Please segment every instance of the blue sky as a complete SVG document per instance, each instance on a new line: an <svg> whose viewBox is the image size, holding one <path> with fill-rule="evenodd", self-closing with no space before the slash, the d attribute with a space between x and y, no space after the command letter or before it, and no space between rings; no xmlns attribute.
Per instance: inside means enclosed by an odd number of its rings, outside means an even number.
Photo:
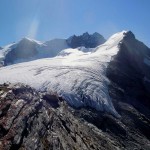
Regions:
<svg viewBox="0 0 150 150"><path fill-rule="evenodd" d="M131 30L135 34L137 38L145 43L150 47L150 31L149 33L150 25L150 0L0 0L0 47L18 40L23 37L28 37L43 41L48 40L59 37L60 38L66 38L74 34L80 35L84 32L88 31L89 33L98 32L107 38L111 35L117 32L124 30Z"/></svg>

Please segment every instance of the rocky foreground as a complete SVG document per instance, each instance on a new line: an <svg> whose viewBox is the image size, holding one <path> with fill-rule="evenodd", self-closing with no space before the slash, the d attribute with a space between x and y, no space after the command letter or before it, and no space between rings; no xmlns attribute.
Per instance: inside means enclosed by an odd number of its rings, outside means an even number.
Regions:
<svg viewBox="0 0 150 150"><path fill-rule="evenodd" d="M54 93L40 93L30 87L23 85L9 85L5 84L0 86L0 149L3 150L76 150L115 150L124 149L131 150L135 149L142 150L150 150L150 121L148 116L146 116L133 107L133 105L126 102L121 102L121 101L116 104L117 109L121 115L121 118L117 119L111 115L102 112L98 112L89 108L84 108L76 109L69 106L63 99L59 97Z"/></svg>

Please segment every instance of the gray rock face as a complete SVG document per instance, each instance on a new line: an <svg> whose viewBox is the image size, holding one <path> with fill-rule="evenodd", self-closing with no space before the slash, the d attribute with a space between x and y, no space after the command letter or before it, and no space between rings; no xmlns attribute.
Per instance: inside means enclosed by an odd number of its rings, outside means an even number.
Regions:
<svg viewBox="0 0 150 150"><path fill-rule="evenodd" d="M0 121L0 149L26 149L31 150L38 149L42 150L47 149L97 149L95 148L103 149L107 148L108 149L116 149L109 138L101 133L98 129L91 125L89 125L78 117L74 115L75 111L74 109L69 107L62 99L57 97L56 95L48 94L41 95L33 89L29 87L20 85L16 87L10 87L6 85L1 87L0 110L1 108Z"/></svg>
<svg viewBox="0 0 150 150"><path fill-rule="evenodd" d="M68 45L72 48L82 47L89 48L94 48L101 44L102 44L106 41L103 36L96 32L95 33L91 35L86 32L87 33L83 33L83 35L78 36L74 35L71 37L67 39L67 41Z"/></svg>
<svg viewBox="0 0 150 150"><path fill-rule="evenodd" d="M69 106L64 100L53 93L40 93L29 87L24 85L5 85L0 85L0 149L7 150L46 150L50 149L61 150L71 149L86 150L92 150L97 149L102 150L135 149L133 148L148 150L150 147L149 135L148 134L150 130L150 120L146 116L139 112L129 104L119 105L122 102L118 102L118 110L121 112L122 117L121 119L117 119L112 116L108 114L104 114L88 108L75 109ZM143 132L142 128L143 129L148 132Z"/></svg>
<svg viewBox="0 0 150 150"><path fill-rule="evenodd" d="M122 117L122 122L127 128L128 126L128 130L132 130L131 134L132 134L133 138L137 140L138 139L134 136L138 136L140 137L142 133L146 138L150 139L150 126L149 128L150 122L150 94L146 87L145 83L143 82L145 77L145 76L149 75L146 73L150 72L149 67L145 68L144 59L145 57L149 57L150 55L150 49L147 47L142 43L135 39L135 38L133 34L134 33L128 32L125 38L120 45L120 50L110 63L107 69L107 75L111 82L110 81L109 90L109 94L113 101L113 103L117 111ZM131 142L132 146L137 144ZM141 146L142 150L147 148L144 148ZM149 146L149 143L145 145ZM134 150L134 147L130 148ZM140 147L136 148L140 150Z"/></svg>
<svg viewBox="0 0 150 150"><path fill-rule="evenodd" d="M108 69L107 70L107 74L110 80L114 83L120 88L124 91L124 94L130 103L136 103L133 105L137 105L137 107L142 107L146 106L148 108L142 108L140 109L146 111L144 110L150 109L150 100L149 102L150 96L148 89L147 91L146 85L144 81L145 77L149 79L150 70L150 66L148 66L144 63L144 59L148 57L150 57L150 49L144 45L144 44L139 41L135 39L134 34L130 32L129 31L120 45L120 50L116 56L113 59L109 65ZM148 113L144 113L150 116L150 112ZM137 102L141 102L138 105Z"/></svg>

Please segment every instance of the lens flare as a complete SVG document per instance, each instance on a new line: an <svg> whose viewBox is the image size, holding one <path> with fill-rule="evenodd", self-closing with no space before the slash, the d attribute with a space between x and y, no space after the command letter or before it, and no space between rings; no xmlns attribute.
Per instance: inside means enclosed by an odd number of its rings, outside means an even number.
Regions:
<svg viewBox="0 0 150 150"><path fill-rule="evenodd" d="M29 26L28 37L32 38L36 38L37 32L38 32L39 24L39 20L36 18L35 17L31 23L30 28Z"/></svg>

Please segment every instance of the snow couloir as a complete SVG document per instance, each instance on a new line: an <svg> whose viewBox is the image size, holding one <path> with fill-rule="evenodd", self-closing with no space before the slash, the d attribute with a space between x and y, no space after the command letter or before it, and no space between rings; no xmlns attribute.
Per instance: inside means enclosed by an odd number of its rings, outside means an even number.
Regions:
<svg viewBox="0 0 150 150"><path fill-rule="evenodd" d="M108 65L111 60L112 56L116 55L119 50L119 44L125 36L126 30L116 34L111 37L103 44L87 52L82 51L82 49L66 49L60 52L57 57L40 59L33 61L12 65L0 68L0 84L7 82L14 83L23 83L35 88L41 91L46 91L51 90L58 93L61 96L71 105L78 107L85 106L89 106L96 109L101 111L105 111L119 117L119 115L116 111L112 103L108 93L108 87L109 81L106 76L106 70Z"/></svg>

